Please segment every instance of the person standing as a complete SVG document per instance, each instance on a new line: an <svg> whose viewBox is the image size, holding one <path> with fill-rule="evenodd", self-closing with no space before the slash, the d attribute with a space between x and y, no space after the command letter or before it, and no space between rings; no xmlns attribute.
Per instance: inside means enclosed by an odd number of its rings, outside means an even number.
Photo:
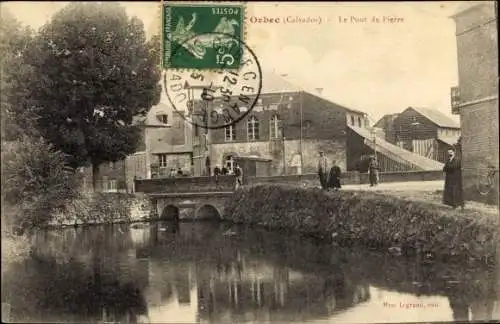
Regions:
<svg viewBox="0 0 500 324"><path fill-rule="evenodd" d="M209 157L207 156L205 160L205 170L206 176L211 176L211 161Z"/></svg>
<svg viewBox="0 0 500 324"><path fill-rule="evenodd" d="M323 189L327 189L328 181L328 171L329 173L328 165L328 161L323 151L318 152L320 155L318 163L318 174L321 186Z"/></svg>
<svg viewBox="0 0 500 324"><path fill-rule="evenodd" d="M227 175L228 174L228 170L226 166L223 166L221 170L221 174L223 175Z"/></svg>
<svg viewBox="0 0 500 324"><path fill-rule="evenodd" d="M214 171L214 173L216 184L218 183L220 174L221 174L221 169L217 166L219 165L216 165L213 171Z"/></svg>
<svg viewBox="0 0 500 324"><path fill-rule="evenodd" d="M461 162L456 156L454 149L448 149L448 159L445 163L443 168L443 172L445 172L445 181L443 195L443 203L456 209L459 205L463 210L464 204L462 183Z"/></svg>
<svg viewBox="0 0 500 324"><path fill-rule="evenodd" d="M379 177L379 165L377 160L376 157L372 156L371 155L369 162L368 170L369 172L370 187L372 187L378 185Z"/></svg>
<svg viewBox="0 0 500 324"><path fill-rule="evenodd" d="M329 175L328 188L332 188L335 190L339 190L341 187L341 183L340 179L341 175L341 170L339 166L337 165L335 160L333 160Z"/></svg>
<svg viewBox="0 0 500 324"><path fill-rule="evenodd" d="M234 173L236 177L235 189L238 189L239 186L243 184L242 181L242 170L238 164L237 164L234 169Z"/></svg>

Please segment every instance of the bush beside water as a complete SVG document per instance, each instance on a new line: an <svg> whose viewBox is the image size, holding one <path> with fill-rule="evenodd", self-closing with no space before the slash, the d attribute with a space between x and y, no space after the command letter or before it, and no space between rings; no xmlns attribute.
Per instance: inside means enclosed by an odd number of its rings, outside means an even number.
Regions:
<svg viewBox="0 0 500 324"><path fill-rule="evenodd" d="M289 229L322 239L331 239L342 244L355 244L359 243L378 248L388 248L395 253L414 254L436 259L479 261L493 264L500 233L498 221L495 217L476 212L453 210L435 204L398 198L372 192L352 191L327 192L314 188L303 188L275 185L258 185L237 190L227 204L225 211L225 218L236 223L262 225L269 228Z"/></svg>

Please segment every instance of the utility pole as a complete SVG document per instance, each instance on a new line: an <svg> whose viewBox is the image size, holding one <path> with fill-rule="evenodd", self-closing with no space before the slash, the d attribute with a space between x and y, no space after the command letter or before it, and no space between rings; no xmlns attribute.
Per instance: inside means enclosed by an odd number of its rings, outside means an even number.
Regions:
<svg viewBox="0 0 500 324"><path fill-rule="evenodd" d="M300 156L301 172L302 174L303 164L303 91L301 90L299 94L300 96L300 143Z"/></svg>
<svg viewBox="0 0 500 324"><path fill-rule="evenodd" d="M286 158L285 141L285 135L284 128L284 124L282 121L281 129L281 133L283 148L283 159L282 157L283 163L283 175L286 175Z"/></svg>

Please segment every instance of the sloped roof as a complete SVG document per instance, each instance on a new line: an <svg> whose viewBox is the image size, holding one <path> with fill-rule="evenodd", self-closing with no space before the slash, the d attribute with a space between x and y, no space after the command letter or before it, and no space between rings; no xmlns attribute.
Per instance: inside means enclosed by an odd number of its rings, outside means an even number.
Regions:
<svg viewBox="0 0 500 324"><path fill-rule="evenodd" d="M262 71L262 87L261 94L268 94L288 92L304 92L310 95L329 102L334 104L339 107L346 110L360 114L367 114L358 110L345 107L323 97L306 90L305 90L299 86L292 83L286 80L281 76L269 71Z"/></svg>
<svg viewBox="0 0 500 324"><path fill-rule="evenodd" d="M306 91L304 92L307 93L307 94L320 100L322 100L330 103L338 107L339 108L352 112L362 115L367 115L366 113L358 110L349 108L334 102L333 101L326 98L310 92Z"/></svg>
<svg viewBox="0 0 500 324"><path fill-rule="evenodd" d="M422 107L410 107L407 109L412 109L419 113L420 114L425 117L438 126L442 127L451 128L460 128L460 125L449 117L440 112L436 110Z"/></svg>
<svg viewBox="0 0 500 324"><path fill-rule="evenodd" d="M460 136L461 135L451 136L444 136L438 135L437 139L442 142L451 146L457 144L458 140Z"/></svg>
<svg viewBox="0 0 500 324"><path fill-rule="evenodd" d="M304 90L298 86L297 86L286 80L282 77L274 73L267 71L262 71L262 88L261 93L266 94L286 92L299 92Z"/></svg>

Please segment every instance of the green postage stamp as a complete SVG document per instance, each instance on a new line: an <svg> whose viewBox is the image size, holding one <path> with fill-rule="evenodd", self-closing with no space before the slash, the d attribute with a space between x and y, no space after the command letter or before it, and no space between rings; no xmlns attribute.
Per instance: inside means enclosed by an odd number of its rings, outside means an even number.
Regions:
<svg viewBox="0 0 500 324"><path fill-rule="evenodd" d="M244 35L244 4L203 3L179 3L163 2L163 24L162 28L163 44L163 68L222 69L235 69L240 67L243 48L242 43Z"/></svg>

